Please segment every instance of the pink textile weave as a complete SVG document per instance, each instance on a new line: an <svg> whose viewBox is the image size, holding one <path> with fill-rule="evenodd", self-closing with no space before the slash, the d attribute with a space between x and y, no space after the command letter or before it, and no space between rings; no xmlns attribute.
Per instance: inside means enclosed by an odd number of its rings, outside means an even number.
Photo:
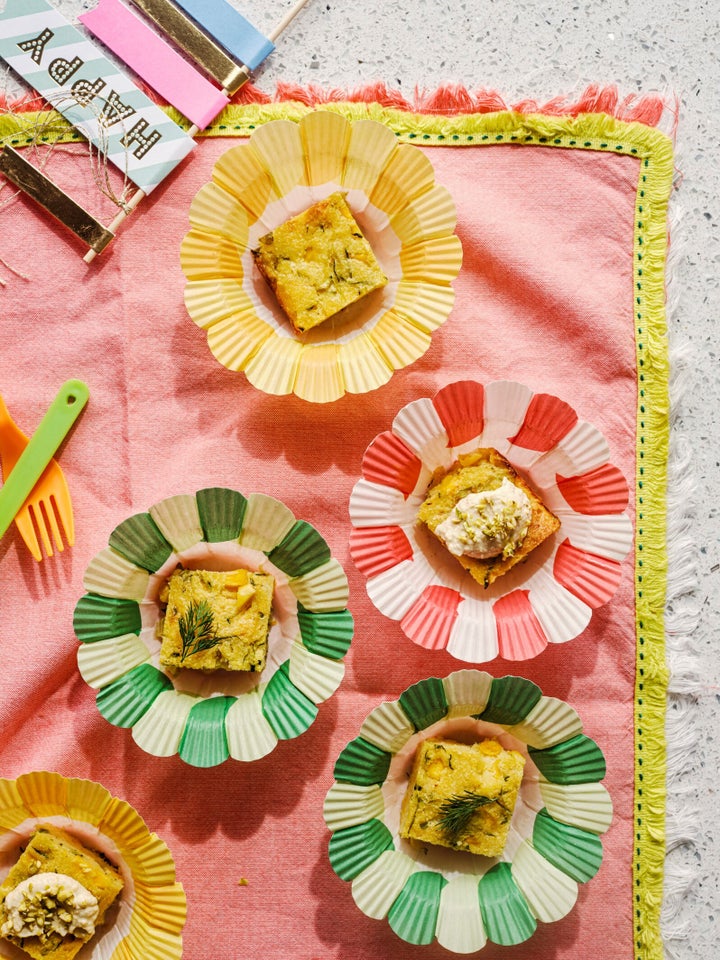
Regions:
<svg viewBox="0 0 720 960"><path fill-rule="evenodd" d="M427 355L375 392L322 405L264 395L215 361L185 309L179 255L190 203L230 141L211 138L139 208L107 253L88 268L78 245L23 198L1 211L0 258L27 278L3 272L0 390L19 426L31 433L62 380L78 376L90 386L90 402L60 456L74 503L77 537L74 548L36 565L13 527L0 544L0 776L44 769L97 781L131 803L170 847L189 901L184 954L191 960L376 960L380 958L443 960L451 955L439 946L414 947L399 940L385 923L365 918L329 865L322 808L336 757L373 707L424 677L445 675L464 666L445 652L420 649L375 609L349 556L348 500L366 447L405 404L457 379L513 379L562 398L606 436L613 461L632 484L635 468L635 345L632 322L634 209L639 159L596 152L504 145L486 149L429 148L437 182L447 187L456 201L464 258L451 317L435 334ZM320 531L348 573L355 630L344 681L308 731L249 766L232 761L204 771L142 753L129 734L103 720L77 668L72 619L86 566L121 520L169 496L215 485L277 496ZM482 667L495 675L520 673L575 707L608 760L607 785L615 810L599 875L582 887L575 911L510 950L488 944L484 959L543 960L632 960L633 707L635 644L632 557L627 558L618 592L578 638L519 665L499 660ZM74 197L92 194L86 162L71 150L58 159Z"/></svg>

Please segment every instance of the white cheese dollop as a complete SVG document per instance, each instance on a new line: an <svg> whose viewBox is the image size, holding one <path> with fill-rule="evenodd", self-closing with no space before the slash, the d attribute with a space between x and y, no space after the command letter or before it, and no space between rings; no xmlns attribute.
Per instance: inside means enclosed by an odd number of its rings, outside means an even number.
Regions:
<svg viewBox="0 0 720 960"><path fill-rule="evenodd" d="M31 937L35 936L45 939L52 933L81 935L94 933L99 910L98 901L93 894L72 877L55 872L42 872L22 881L5 897L4 906L7 917L0 930L1 936Z"/></svg>
<svg viewBox="0 0 720 960"><path fill-rule="evenodd" d="M443 541L452 555L486 559L499 556L505 558L512 555L525 537L532 517L532 505L524 491L505 478L497 489L468 494L458 502L445 520L436 527L435 532Z"/></svg>

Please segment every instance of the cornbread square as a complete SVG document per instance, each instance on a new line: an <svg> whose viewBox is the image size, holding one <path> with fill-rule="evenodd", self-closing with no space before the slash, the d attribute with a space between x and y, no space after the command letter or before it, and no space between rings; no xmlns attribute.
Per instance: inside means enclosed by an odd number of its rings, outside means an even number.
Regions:
<svg viewBox="0 0 720 960"><path fill-rule="evenodd" d="M385 286L387 279L352 214L343 194L337 191L259 239L257 248L252 251L258 269L273 290L280 305L298 332L304 332L318 325L371 292Z"/></svg>
<svg viewBox="0 0 720 960"><path fill-rule="evenodd" d="M205 671L220 670L261 672L265 667L273 596L274 578L269 574L239 569L231 571L212 571L189 569L176 569L169 578L167 588L167 607L160 626L161 632L160 665L172 668L184 668Z"/></svg>
<svg viewBox="0 0 720 960"><path fill-rule="evenodd" d="M526 482L495 448L482 448L460 456L447 471L441 468L434 472L425 498L418 512L418 520L423 523L434 533L439 525L447 518L457 503L469 494L498 488L506 478L525 493L531 503L532 515L525 537L514 552L505 558L501 555L485 559L467 556L455 557L477 582L486 588L517 564L526 559L531 552L559 529L560 521L545 505Z"/></svg>
<svg viewBox="0 0 720 960"><path fill-rule="evenodd" d="M122 890L123 883L116 868L99 853L87 847L63 830L51 825L41 825L36 831L0 887L0 929L7 919L6 897L21 882L40 873L58 873L74 879L89 891L98 901L98 915L95 926L100 927L107 911ZM55 931L43 939L39 936L25 937L7 935L5 939L19 947L35 960L71 960L94 934L68 934L64 937Z"/></svg>
<svg viewBox="0 0 720 960"><path fill-rule="evenodd" d="M493 738L470 744L466 744L434 736L422 742L417 750L406 793L401 807L400 836L406 839L448 847L490 857L500 856L505 846L511 820L523 774L525 759L519 752L505 749Z"/></svg>

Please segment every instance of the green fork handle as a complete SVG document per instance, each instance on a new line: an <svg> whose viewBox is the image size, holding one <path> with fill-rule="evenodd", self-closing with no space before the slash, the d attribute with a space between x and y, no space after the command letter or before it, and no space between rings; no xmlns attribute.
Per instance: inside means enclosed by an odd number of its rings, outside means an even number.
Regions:
<svg viewBox="0 0 720 960"><path fill-rule="evenodd" d="M0 537L3 536L87 402L89 395L88 385L79 380L68 380L60 388L56 396L0 490Z"/></svg>

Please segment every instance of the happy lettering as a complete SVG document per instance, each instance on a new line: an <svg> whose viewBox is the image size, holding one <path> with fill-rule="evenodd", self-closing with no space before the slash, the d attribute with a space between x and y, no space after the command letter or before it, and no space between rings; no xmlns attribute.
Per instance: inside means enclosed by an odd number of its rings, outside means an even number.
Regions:
<svg viewBox="0 0 720 960"><path fill-rule="evenodd" d="M97 118L98 123L105 128L109 128L118 122L125 121L136 113L136 109L129 104L123 102L117 92L111 89L105 96L103 92L108 84L101 77L93 81L81 78L76 80L70 87L70 94L81 107L88 107L93 100L102 96L103 106ZM142 159L161 138L160 131L150 130L148 122L141 118L135 124L119 142L131 151L136 158ZM47 68L48 75L60 87L66 87L85 63L78 55L69 60L60 56L51 60ZM45 28L35 37L18 42L17 46L24 52L29 54L34 63L41 65L47 46L56 34L49 28Z"/></svg>

